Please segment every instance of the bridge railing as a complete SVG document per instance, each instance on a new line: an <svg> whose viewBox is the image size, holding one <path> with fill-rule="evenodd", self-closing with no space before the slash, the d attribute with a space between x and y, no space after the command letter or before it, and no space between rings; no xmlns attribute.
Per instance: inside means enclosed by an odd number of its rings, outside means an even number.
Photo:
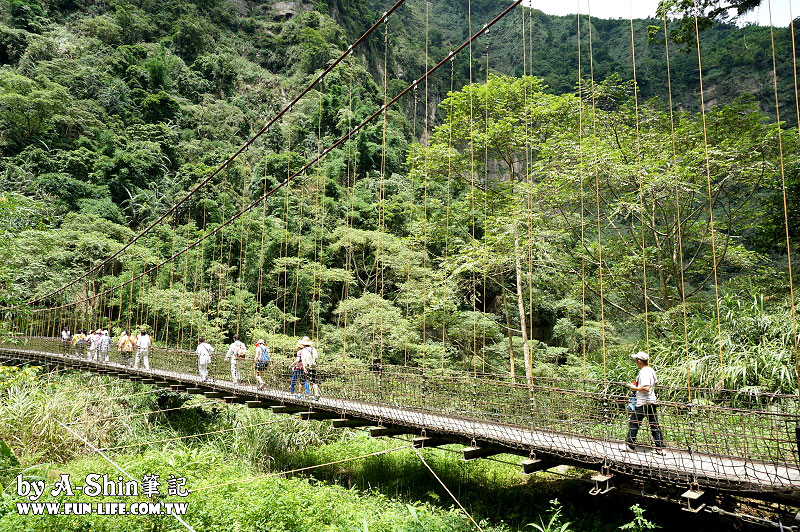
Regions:
<svg viewBox="0 0 800 532"><path fill-rule="evenodd" d="M374 404L376 420L385 407L397 407L425 426L443 414L461 421L448 429L468 437L476 433L476 424L487 422L504 425L497 436L507 442L519 437L519 426L542 436L536 444L541 448L552 444L553 452L584 457L595 453L585 447L601 442L624 442L628 431L630 393L624 383L537 377L529 384L517 376L516 382L507 375L494 375L436 369L359 363L337 364L322 361L318 370L322 396ZM796 467L798 463L798 400L796 396L718 389L691 389L659 385L657 389L659 421L667 447L704 455L741 458ZM197 356L185 350L156 347L149 353L150 368L182 375L197 374ZM288 391L292 375L290 358L273 356L273 369L261 373L267 388ZM215 354L209 367L209 381L231 385L230 363L224 360L222 351ZM25 348L56 352L62 350L59 340L31 338ZM239 361L242 388L256 383L252 359ZM642 423L637 442L646 445L653 445L647 424ZM119 355L112 349L111 362L120 363ZM294 392L303 393L303 383L297 382ZM521 449L531 442L519 439ZM73 356L86 356L68 349Z"/></svg>

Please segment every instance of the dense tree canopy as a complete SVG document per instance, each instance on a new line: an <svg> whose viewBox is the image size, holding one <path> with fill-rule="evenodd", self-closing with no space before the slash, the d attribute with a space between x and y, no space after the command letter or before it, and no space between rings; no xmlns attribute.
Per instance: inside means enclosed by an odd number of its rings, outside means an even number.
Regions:
<svg viewBox="0 0 800 532"><path fill-rule="evenodd" d="M796 128L774 122L771 84L753 82L772 69L765 28L716 25L702 34L708 92L705 133L698 111L696 58L688 45L672 52L674 111L668 109L663 44L647 29L659 21L636 21L638 87L633 83L628 21L592 20L594 70L578 73L577 20L525 10L526 41L520 42L521 15L517 10L491 30L488 77L481 44L430 80L427 114L421 85L350 139L346 133L419 75L424 57L423 5L412 1L389 20L386 83L383 87L384 32L377 32L277 123L154 231L83 284L74 286L46 303L74 303L83 317L111 316L118 325L147 325L158 342L187 347L199 331L219 343L238 330L250 340L264 335L276 349L290 349L296 334L319 337L325 356L369 363L395 363L535 375L580 375L600 371L606 358L636 347L650 347L671 379L685 379L681 350L685 309L697 384L714 385L722 372L733 380L727 385L793 389L785 374L759 375L747 369L772 356L781 368L792 361L785 292L786 248L782 179L786 182L790 240L797 236L798 161ZM4 7L0 27L0 140L6 257L1 274L4 300L14 303L46 294L111 254L201 181L336 56L382 6L332 2L287 12L250 4L235 12L220 2L95 6L18 0ZM437 60L465 37L460 6L441 5L429 28L429 61ZM347 142L222 230L214 230L240 209L277 186L343 135ZM777 32L780 106L792 106L788 32ZM473 2L474 24L494 13L495 2ZM136 282L86 304L83 300L150 270ZM205 235L204 240L162 267L153 267ZM713 3L705 3L703 15L717 18ZM581 19L582 39L588 41L589 21ZM589 50L583 44L579 60L586 66ZM768 332L744 324L772 323Z"/></svg>

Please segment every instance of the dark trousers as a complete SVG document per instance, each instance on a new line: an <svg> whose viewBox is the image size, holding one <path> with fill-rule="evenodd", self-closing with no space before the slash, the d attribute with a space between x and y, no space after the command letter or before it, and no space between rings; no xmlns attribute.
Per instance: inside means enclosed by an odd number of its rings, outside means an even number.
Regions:
<svg viewBox="0 0 800 532"><path fill-rule="evenodd" d="M646 405L637 406L631 414L629 421L628 434L626 440L628 445L633 446L635 442L642 420L646 417L654 442L656 448L664 448L663 438L657 415L657 408L655 404L644 404Z"/></svg>

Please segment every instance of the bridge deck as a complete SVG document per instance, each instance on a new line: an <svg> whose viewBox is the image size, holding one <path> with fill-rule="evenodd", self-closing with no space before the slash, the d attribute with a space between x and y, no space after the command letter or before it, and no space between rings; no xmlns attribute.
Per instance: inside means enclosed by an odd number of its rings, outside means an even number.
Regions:
<svg viewBox="0 0 800 532"><path fill-rule="evenodd" d="M255 385L234 383L220 379L203 383L195 374L160 369L136 370L115 362L93 362L68 355L30 349L0 347L0 354L32 361L60 364L80 364L88 369L111 369L132 375L159 377L184 384L199 386L275 403L303 405L315 410L371 420L381 424L408 428L410 432L454 438L455 442L473 439L483 445L493 445L522 454L532 451L539 457L552 457L560 461L595 467L606 464L612 471L680 485L696 480L701 485L728 491L771 494L783 499L800 501L800 466L795 462L780 463L667 448L662 456L641 448L635 453L624 452L625 442L599 437L578 435L526 426L488 421L449 414L443 414L397 404L386 404L326 395L317 401L297 397L287 391L272 387L259 391Z"/></svg>

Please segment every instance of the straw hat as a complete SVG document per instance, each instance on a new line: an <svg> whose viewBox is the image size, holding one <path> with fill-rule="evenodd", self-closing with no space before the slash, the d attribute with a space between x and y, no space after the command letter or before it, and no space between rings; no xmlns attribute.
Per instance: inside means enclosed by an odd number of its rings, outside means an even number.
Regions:
<svg viewBox="0 0 800 532"><path fill-rule="evenodd" d="M299 346L306 347L313 346L313 343L308 336L304 336L301 340L299 340L297 345Z"/></svg>

